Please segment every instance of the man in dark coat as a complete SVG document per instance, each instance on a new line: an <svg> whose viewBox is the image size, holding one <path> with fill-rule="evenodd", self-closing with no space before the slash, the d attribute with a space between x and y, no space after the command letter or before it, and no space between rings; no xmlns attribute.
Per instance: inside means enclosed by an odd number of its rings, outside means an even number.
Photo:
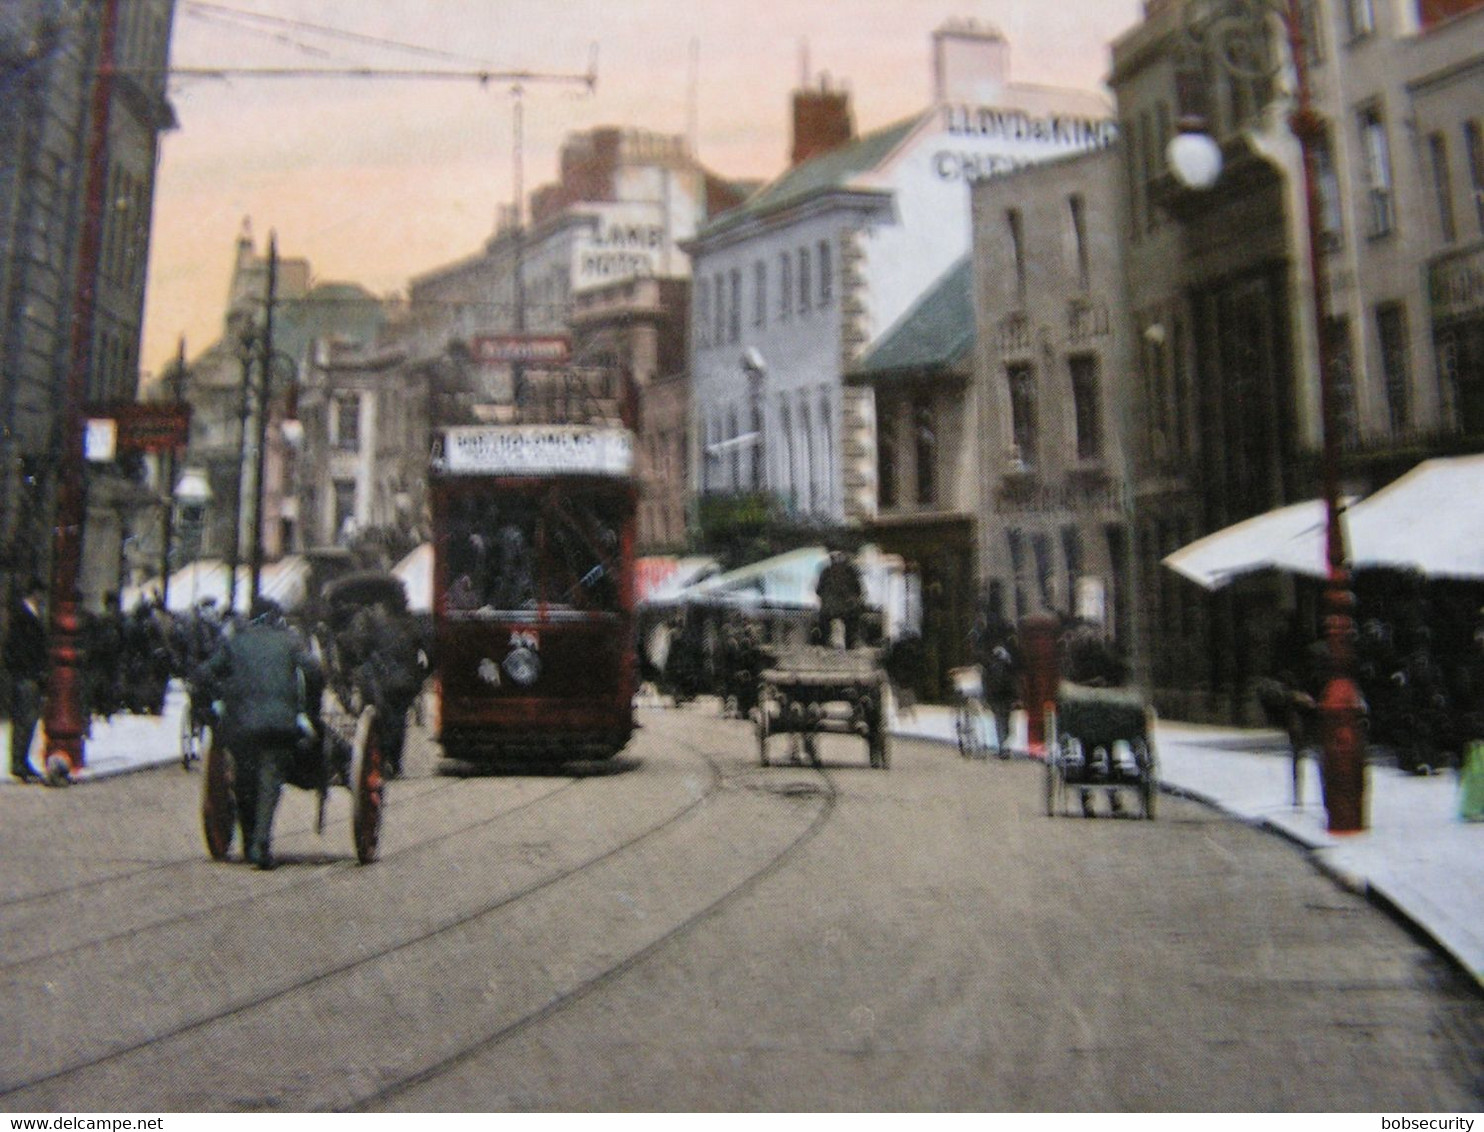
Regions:
<svg viewBox="0 0 1484 1132"><path fill-rule="evenodd" d="M307 642L285 621L277 603L261 598L254 601L249 624L227 637L198 673L197 686L207 688L223 703L221 727L224 742L232 757L234 789L246 860L264 870L274 867L271 851L272 825L279 795L299 740L309 706L306 699L307 689L321 687L319 664Z"/></svg>
<svg viewBox="0 0 1484 1132"><path fill-rule="evenodd" d="M10 678L11 741L10 762L11 774L24 782L38 781L41 777L29 766L29 751L42 710L43 690L49 669L49 656L43 612L46 589L39 579L32 578L26 583L19 602L13 607L4 652L4 662Z"/></svg>
<svg viewBox="0 0 1484 1132"><path fill-rule="evenodd" d="M421 647L416 623L405 608L405 599L379 601L358 612L347 629L341 653L352 666L353 679L363 701L376 706L378 735L391 778L401 777L408 713L414 705L428 673L426 653Z"/></svg>
<svg viewBox="0 0 1484 1132"><path fill-rule="evenodd" d="M816 584L816 592L819 602L818 630L821 644L827 646L832 644L834 622L838 620L844 624L844 644L847 649L854 648L860 633L860 623L864 605L864 593L860 571L848 554L841 550L832 550Z"/></svg>

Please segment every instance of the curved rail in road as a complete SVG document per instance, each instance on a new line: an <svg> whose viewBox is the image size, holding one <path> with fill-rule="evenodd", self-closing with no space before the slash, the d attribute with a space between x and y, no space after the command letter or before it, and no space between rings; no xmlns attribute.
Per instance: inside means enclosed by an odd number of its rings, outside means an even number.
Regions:
<svg viewBox="0 0 1484 1132"><path fill-rule="evenodd" d="M661 754L637 744L636 756L665 768L656 802L647 769L602 778L569 780L518 805L394 846L373 869L316 869L312 877L237 871L232 897L115 930L97 930L5 964L16 1017L50 1017L54 1026L73 1026L64 1063L38 1061L38 1042L0 1056L0 1095L7 1104L40 1111L79 1095L107 1108L109 1090L118 1087L118 1106L139 1105L138 1082L151 1081L152 1105L176 1111L215 1107L372 1107L437 1076L616 979L776 871L813 838L830 818L837 793L827 771L811 769L812 789L724 790L738 783L703 746L671 733ZM747 864L701 871L676 889L677 905L633 932L615 931L615 947L582 959L582 968L555 973L548 994L512 996L484 1027L454 1035L418 1064L400 1064L392 1041L403 1006L379 1023L348 1031L330 1064L343 1066L359 1032L370 1040L366 1071L338 1081L307 1082L302 1095L288 1098L268 1089L265 1067L232 1060L243 1034L277 1029L273 1018L304 1011L310 999L331 1016L352 986L389 979L394 966L412 998L439 997L440 968L453 962L476 984L496 977L514 952L525 965L540 960L545 922L570 899L605 891L626 871L654 876L654 861L672 861L680 848L697 863L719 827L735 838L761 835L765 848L726 854ZM512 853L528 855L523 877L498 880L413 909L411 915L378 915L378 909L424 878L467 880L459 865L478 862L485 878ZM167 879L158 874L190 866L219 878L223 872L203 859L166 861L15 899L47 914L100 884ZM322 953L289 931L307 899L317 903L319 915L379 923L356 939L320 939ZM112 964L119 966L105 1003L78 992L69 972ZM544 846L521 840L522 830L575 831L572 845ZM478 945L491 935L527 936L527 944L515 951ZM272 960L275 947L300 957L277 975ZM412 821L401 798L388 815L394 826ZM84 1020L100 1009L112 1024L88 1027ZM758 824L781 809L792 820ZM143 890L129 905L149 909ZM439 1013L415 1011L430 1026ZM444 785L420 794L447 796ZM26 972L53 976L29 982Z"/></svg>

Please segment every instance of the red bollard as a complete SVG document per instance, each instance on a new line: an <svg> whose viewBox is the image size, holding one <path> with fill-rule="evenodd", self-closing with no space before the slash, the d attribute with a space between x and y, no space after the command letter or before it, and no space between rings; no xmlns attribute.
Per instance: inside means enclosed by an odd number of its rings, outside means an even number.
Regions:
<svg viewBox="0 0 1484 1132"><path fill-rule="evenodd" d="M1032 757L1045 758L1045 717L1048 706L1054 704L1060 679L1059 641L1061 630L1060 620L1048 615L1035 615L1022 620L1018 628L1020 652L1023 666L1022 681L1022 700L1028 716L1028 744Z"/></svg>

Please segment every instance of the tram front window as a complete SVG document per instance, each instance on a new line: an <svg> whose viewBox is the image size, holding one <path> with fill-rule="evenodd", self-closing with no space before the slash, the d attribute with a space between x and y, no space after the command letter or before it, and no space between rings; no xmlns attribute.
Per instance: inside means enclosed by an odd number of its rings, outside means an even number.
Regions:
<svg viewBox="0 0 1484 1132"><path fill-rule="evenodd" d="M620 580L620 516L616 504L600 497L552 490L539 497L464 498L450 509L448 590L444 604L449 616L479 617L503 613L563 612L602 613L619 611Z"/></svg>

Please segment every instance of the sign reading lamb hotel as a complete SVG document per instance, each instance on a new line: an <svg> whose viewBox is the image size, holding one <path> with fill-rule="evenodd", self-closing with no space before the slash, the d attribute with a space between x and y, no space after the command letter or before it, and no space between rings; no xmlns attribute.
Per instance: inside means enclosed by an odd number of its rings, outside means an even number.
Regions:
<svg viewBox="0 0 1484 1132"><path fill-rule="evenodd" d="M950 181L975 181L1003 175L1060 154L1103 149L1115 144L1118 124L1112 119L1060 114L1036 116L1020 109L949 104L941 107L946 144L932 154L932 168L937 177Z"/></svg>
<svg viewBox="0 0 1484 1132"><path fill-rule="evenodd" d="M598 209L594 217L595 225L574 245L573 290L583 290L629 279L668 275L673 252L671 235L658 206L645 204L628 204Z"/></svg>

